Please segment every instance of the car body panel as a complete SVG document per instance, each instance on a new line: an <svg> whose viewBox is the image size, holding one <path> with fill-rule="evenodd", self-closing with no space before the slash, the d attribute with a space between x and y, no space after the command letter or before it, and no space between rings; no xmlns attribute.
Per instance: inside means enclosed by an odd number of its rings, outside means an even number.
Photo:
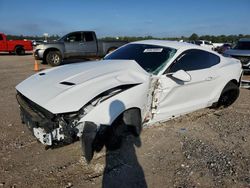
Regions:
<svg viewBox="0 0 250 188"><path fill-rule="evenodd" d="M174 116L180 112L189 112L189 109L194 110L198 107L202 106L206 106L211 96L208 95L209 91L213 90L217 85L218 74L217 74L215 69L208 70L207 68L203 70L195 71L191 71L187 72L191 77L191 81L187 82L179 81L167 76L163 75L160 79L160 88L161 94L159 99L159 103L157 112L155 116L156 120L162 120L166 118Z"/></svg>
<svg viewBox="0 0 250 188"><path fill-rule="evenodd" d="M162 75L159 79L159 85L156 97L157 99L156 109L154 113L154 117L150 122L153 123L160 121L165 121L179 116L185 114L195 111L202 108L208 107L217 102L224 87L230 80L236 80L238 83L242 73L239 61L228 61L230 58L223 63L218 65L211 68L197 71L186 71L191 77L191 81L185 82L178 80L174 79L170 76ZM231 69L234 67L234 70ZM227 77L226 79L223 77ZM222 59L225 60L225 58Z"/></svg>
<svg viewBox="0 0 250 188"><path fill-rule="evenodd" d="M79 121L84 122L88 121L93 122L98 125L102 124L103 125L107 125L107 126L111 125L114 120L121 114L126 110L133 108L137 108L140 109L142 119L144 119L147 114L147 113L151 108L151 104L148 105L148 90L150 86L150 78L149 76L147 80L146 80L141 84L118 94L107 100L106 100L97 106L99 107L94 108Z"/></svg>
<svg viewBox="0 0 250 188"><path fill-rule="evenodd" d="M103 61L80 63L49 69L36 74L27 79L16 87L16 89L28 98L42 107L55 114L77 111L93 98L102 92L120 85L133 84L139 84L144 82L150 76L138 64L130 60L125 60L111 61L107 60ZM75 85L69 85L59 84L65 82L73 83ZM80 98L82 102L78 102Z"/></svg>

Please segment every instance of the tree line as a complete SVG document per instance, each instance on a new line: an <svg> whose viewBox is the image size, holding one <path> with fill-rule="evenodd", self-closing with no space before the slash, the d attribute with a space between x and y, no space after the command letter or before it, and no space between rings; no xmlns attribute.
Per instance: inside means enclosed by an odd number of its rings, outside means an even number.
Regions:
<svg viewBox="0 0 250 188"><path fill-rule="evenodd" d="M6 35L8 40L21 40L25 39L30 40L43 40L41 41L45 40L45 37L43 36L35 36L19 35ZM58 35L52 35L47 37L49 41L51 41L59 39L61 37Z"/></svg>
<svg viewBox="0 0 250 188"><path fill-rule="evenodd" d="M240 38L250 38L250 35L245 35L241 34L237 35L217 35L219 36L211 35L203 35L199 36L198 34L194 33L188 37L183 36L179 37L167 37L159 38L151 36L139 37L130 37L126 36L118 37L105 37L101 39L106 40L122 40L131 42L134 41L151 39L168 40L173 40L178 41L182 40L187 42L192 41L201 40L205 40L210 41L214 43L233 43L237 42Z"/></svg>
<svg viewBox="0 0 250 188"><path fill-rule="evenodd" d="M134 36L130 36L110 37L106 37L100 38L101 40L112 41L127 41L129 42L141 40L155 39L164 40L175 40L180 41L178 40L188 41L205 40L210 41L214 43L233 43L237 42L240 38L250 38L250 35L245 35L241 34L237 35L216 35L218 36L212 35L203 35L199 36L198 34L194 33L188 37L184 36L178 37L164 37L158 38L160 37L146 36L141 37L143 36L138 37ZM33 40L43 40L45 39L44 36L34 36L14 35L7 35L7 38L10 40L24 39ZM52 36L48 36L48 40L51 41L59 39L61 37L58 35L50 35Z"/></svg>

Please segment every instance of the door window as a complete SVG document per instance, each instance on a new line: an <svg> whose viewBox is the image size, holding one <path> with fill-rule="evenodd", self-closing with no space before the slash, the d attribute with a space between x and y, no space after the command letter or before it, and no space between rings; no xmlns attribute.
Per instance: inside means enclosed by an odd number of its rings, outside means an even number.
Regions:
<svg viewBox="0 0 250 188"><path fill-rule="evenodd" d="M0 41L3 40L3 36L1 34L0 37Z"/></svg>
<svg viewBox="0 0 250 188"><path fill-rule="evenodd" d="M218 57L217 55L201 50L188 50L185 52L170 66L169 73L175 72L179 70L190 71L196 70L205 69L209 68L219 63L220 61L219 55Z"/></svg>
<svg viewBox="0 0 250 188"><path fill-rule="evenodd" d="M77 33L72 33L67 36L65 41L68 42L80 42L82 40L81 33L79 32Z"/></svg>

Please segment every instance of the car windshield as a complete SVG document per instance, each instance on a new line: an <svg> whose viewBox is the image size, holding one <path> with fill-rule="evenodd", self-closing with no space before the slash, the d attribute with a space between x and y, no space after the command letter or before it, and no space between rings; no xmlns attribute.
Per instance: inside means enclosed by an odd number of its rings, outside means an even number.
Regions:
<svg viewBox="0 0 250 188"><path fill-rule="evenodd" d="M66 35L65 35L58 39L57 41L62 42L67 38L68 34Z"/></svg>
<svg viewBox="0 0 250 188"><path fill-rule="evenodd" d="M250 50L250 41L246 41L242 42L244 41L239 41L234 48L234 49L243 50Z"/></svg>
<svg viewBox="0 0 250 188"><path fill-rule="evenodd" d="M145 70L150 73L154 74L158 74L161 69L165 66L174 55L175 54L177 50L172 48L164 47L155 45L141 44L129 44L125 46L120 48L107 56L103 59L108 60L118 59L121 60L134 60Z"/></svg>

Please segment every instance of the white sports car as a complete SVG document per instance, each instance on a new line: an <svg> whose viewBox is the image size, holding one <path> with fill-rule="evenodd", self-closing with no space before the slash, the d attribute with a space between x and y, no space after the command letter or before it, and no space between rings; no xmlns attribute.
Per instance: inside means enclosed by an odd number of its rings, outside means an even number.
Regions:
<svg viewBox="0 0 250 188"><path fill-rule="evenodd" d="M142 125L163 121L203 108L213 106L229 106L236 100L239 94L240 79L242 74L241 64L239 60L222 56L217 53L192 44L168 41L146 40L127 44L108 55L102 61L72 64L45 70L30 77L16 86L18 102L20 106L22 122L26 124L32 131L35 137L43 144L51 146L62 143L66 145L80 138L85 156L88 161L92 159L94 151L100 150L103 145L112 148L114 143L120 143L122 132L129 129L134 135L139 135Z"/></svg>

